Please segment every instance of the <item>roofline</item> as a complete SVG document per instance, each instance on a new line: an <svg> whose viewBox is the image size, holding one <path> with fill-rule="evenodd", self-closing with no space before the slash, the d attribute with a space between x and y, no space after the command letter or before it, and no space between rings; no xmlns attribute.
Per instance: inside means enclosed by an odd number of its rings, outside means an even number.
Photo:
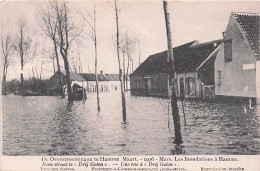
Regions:
<svg viewBox="0 0 260 171"><path fill-rule="evenodd" d="M235 11L231 12L231 15L237 14L242 15L255 15L260 16L260 13L244 12L233 12Z"/></svg>
<svg viewBox="0 0 260 171"><path fill-rule="evenodd" d="M129 75L131 77L134 73L135 75L135 71L140 67L152 56L153 56L163 53L167 52L169 50L165 50L160 52L159 52L148 56L134 71ZM188 44L192 43L190 47L192 47L194 43L198 42L199 44L199 41L198 40L194 40L189 42L173 47L172 49L174 49Z"/></svg>
<svg viewBox="0 0 260 171"><path fill-rule="evenodd" d="M202 62L200 66L196 68L196 71L198 71L200 67L201 68L214 54L219 50L220 46L219 44L218 46L206 59Z"/></svg>
<svg viewBox="0 0 260 171"><path fill-rule="evenodd" d="M243 30L242 26L240 24L237 20L235 16L235 14L246 15L246 14L249 15L254 16L252 15L257 16L259 16L260 18L260 13L254 13L238 12L232 12L230 17L234 19L234 20L237 24L239 30L243 37L246 41L250 48L256 58L260 58L258 54L256 54L254 50L252 48L250 42L247 37L244 31Z"/></svg>
<svg viewBox="0 0 260 171"><path fill-rule="evenodd" d="M214 40L209 42L202 43L191 47L194 48L204 46L210 44L212 44L217 42L221 42L224 40L222 39L216 39L218 40Z"/></svg>

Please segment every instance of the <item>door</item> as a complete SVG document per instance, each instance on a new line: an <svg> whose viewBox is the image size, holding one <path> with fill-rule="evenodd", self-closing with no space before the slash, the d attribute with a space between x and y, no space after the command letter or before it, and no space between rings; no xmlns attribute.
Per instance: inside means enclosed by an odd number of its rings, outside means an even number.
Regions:
<svg viewBox="0 0 260 171"><path fill-rule="evenodd" d="M145 93L146 95L150 95L151 93L151 78L145 78Z"/></svg>

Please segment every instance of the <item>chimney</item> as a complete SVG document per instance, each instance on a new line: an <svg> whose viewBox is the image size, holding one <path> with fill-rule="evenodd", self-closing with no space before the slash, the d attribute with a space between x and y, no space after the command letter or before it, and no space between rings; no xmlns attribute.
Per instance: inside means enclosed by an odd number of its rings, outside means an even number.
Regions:
<svg viewBox="0 0 260 171"><path fill-rule="evenodd" d="M222 32L223 38L224 41L225 39L225 32Z"/></svg>

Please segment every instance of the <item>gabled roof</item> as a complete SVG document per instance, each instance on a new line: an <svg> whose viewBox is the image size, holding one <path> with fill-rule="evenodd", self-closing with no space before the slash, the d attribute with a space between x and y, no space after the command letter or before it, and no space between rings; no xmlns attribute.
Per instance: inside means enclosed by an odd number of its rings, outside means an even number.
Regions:
<svg viewBox="0 0 260 171"><path fill-rule="evenodd" d="M167 65L168 67L167 58L167 51L165 51L149 56L131 75L131 76L138 75L143 76L147 74L162 73L167 73ZM183 45L173 48L173 52L175 63L177 63L177 65L182 57L186 52L196 41L192 41ZM175 65L175 67L179 67L177 66Z"/></svg>
<svg viewBox="0 0 260 171"><path fill-rule="evenodd" d="M256 13L241 13L233 12L232 14L239 25L242 31L249 43L249 44L253 51L256 57L259 57L259 26L260 14Z"/></svg>
<svg viewBox="0 0 260 171"><path fill-rule="evenodd" d="M223 40L216 40L209 42L192 46L189 50L185 55L185 57L180 60L180 64L178 64L180 68L177 69L177 72L189 72L194 71L210 56L212 52L216 50L220 45L222 41Z"/></svg>
<svg viewBox="0 0 260 171"><path fill-rule="evenodd" d="M193 44L197 41L193 41L177 47L173 48L175 71L178 73L182 73L195 71L198 66L219 46L222 40L216 40L214 41L201 44ZM143 76L147 74L162 73L167 73L167 51L163 51L165 52L158 53L150 56L135 70L131 76L138 75Z"/></svg>

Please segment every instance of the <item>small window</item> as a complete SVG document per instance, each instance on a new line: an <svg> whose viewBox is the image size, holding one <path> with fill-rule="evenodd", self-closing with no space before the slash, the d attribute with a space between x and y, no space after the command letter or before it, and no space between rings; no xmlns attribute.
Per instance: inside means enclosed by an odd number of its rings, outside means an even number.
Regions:
<svg viewBox="0 0 260 171"><path fill-rule="evenodd" d="M217 86L221 86L221 71L217 71Z"/></svg>
<svg viewBox="0 0 260 171"><path fill-rule="evenodd" d="M224 40L224 58L225 62L231 62L232 60L232 40Z"/></svg>

